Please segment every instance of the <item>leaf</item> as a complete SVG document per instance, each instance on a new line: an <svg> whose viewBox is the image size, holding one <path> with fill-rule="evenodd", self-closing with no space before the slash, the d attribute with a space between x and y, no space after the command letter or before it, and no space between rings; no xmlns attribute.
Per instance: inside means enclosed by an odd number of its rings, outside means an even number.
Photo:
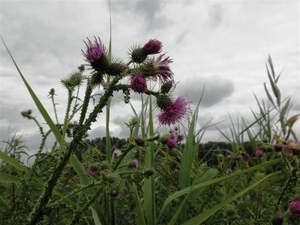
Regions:
<svg viewBox="0 0 300 225"><path fill-rule="evenodd" d="M235 195L228 198L221 203L208 210L201 214L183 223L183 225L199 225L201 224L214 214L225 206L229 203L236 199L255 187L262 182L270 177L275 175L279 173L280 172L276 172L276 173L271 174L258 181L241 191Z"/></svg>
<svg viewBox="0 0 300 225"><path fill-rule="evenodd" d="M213 179L219 172L218 170L214 168L211 168L208 170L203 174L201 176L198 182L196 183L200 184L200 183L208 181ZM200 189L199 189L195 191L194 191L191 197L192 201L194 201L198 199L201 194L204 190L204 188Z"/></svg>
<svg viewBox="0 0 300 225"><path fill-rule="evenodd" d="M28 91L36 105L40 112L50 128L56 138L56 140L61 146L64 142L64 139L61 134L57 127L54 123L44 107L30 86L21 72L14 59L4 41L2 37L1 38L1 39L4 45L14 64L26 87Z"/></svg>
<svg viewBox="0 0 300 225"><path fill-rule="evenodd" d="M21 178L16 176L14 176L4 173L0 172L0 183L19 183L21 180Z"/></svg>
<svg viewBox="0 0 300 225"><path fill-rule="evenodd" d="M81 181L83 184L87 185L91 182L90 181L88 177L84 168L78 159L73 153L70 158L70 162L72 166L76 172L79 176ZM100 207L99 202L98 204L97 200L93 206L91 206L92 214L94 221L95 224L100 225L105 225L107 224L105 218L102 213ZM95 191L93 190L89 190L93 193L91 194L95 194Z"/></svg>
<svg viewBox="0 0 300 225"><path fill-rule="evenodd" d="M0 152L0 159L1 159L15 168L19 170L27 173L28 171L28 169L21 164L15 159L9 156L5 153L1 151Z"/></svg>
<svg viewBox="0 0 300 225"><path fill-rule="evenodd" d="M272 160L244 170L236 172L232 174L227 175L211 180L195 185L194 186L192 189L192 191L194 191L211 185L220 182L227 180L240 175L246 173L257 170L263 167L269 166L280 162L282 161L282 158L277 158L279 159ZM174 193L167 198L164 203L160 213L159 218L161 217L165 209L170 202L186 194L190 191L190 187L187 187L183 189Z"/></svg>
<svg viewBox="0 0 300 225"><path fill-rule="evenodd" d="M138 221L137 221L139 225L146 225L146 223L143 212L139 199L138 193L137 190L136 186L133 182L133 189L135 197L135 203L136 203L135 205L137 212Z"/></svg>
<svg viewBox="0 0 300 225"><path fill-rule="evenodd" d="M297 114L293 116L288 119L286 123L286 126L289 126L291 128L294 124L300 117L300 114Z"/></svg>
<svg viewBox="0 0 300 225"><path fill-rule="evenodd" d="M6 201L0 196L0 208L2 208L9 209L10 207Z"/></svg>

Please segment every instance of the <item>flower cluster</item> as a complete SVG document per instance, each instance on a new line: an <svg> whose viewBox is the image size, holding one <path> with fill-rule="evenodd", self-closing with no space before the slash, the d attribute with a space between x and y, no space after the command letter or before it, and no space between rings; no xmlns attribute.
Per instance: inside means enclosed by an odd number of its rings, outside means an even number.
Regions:
<svg viewBox="0 0 300 225"><path fill-rule="evenodd" d="M85 42L86 48L85 52L82 50L84 57L94 70L91 77L91 83L94 88L96 85L103 84L105 75L129 77L128 85L118 85L116 90L122 90L124 94L124 102L128 104L129 100L130 89L134 92L142 94L154 95L157 99L158 106L161 111L158 117L158 119L161 125L171 125L180 122L184 117L187 112L187 102L183 97L179 97L175 100L173 102L169 96L170 91L174 86L173 73L169 65L169 64L173 62L165 53L161 54L162 50L162 44L159 40L151 39L141 47L136 47L131 50L130 56L130 61L126 64L114 59L109 55L107 54L105 46L102 43L100 39L95 37L93 42L89 39ZM147 83L149 81L156 81L160 81L161 87L160 91L155 92L148 90ZM134 69L129 68L130 63L135 63ZM105 90L107 90L109 84L107 84ZM148 56L152 56L149 59Z"/></svg>

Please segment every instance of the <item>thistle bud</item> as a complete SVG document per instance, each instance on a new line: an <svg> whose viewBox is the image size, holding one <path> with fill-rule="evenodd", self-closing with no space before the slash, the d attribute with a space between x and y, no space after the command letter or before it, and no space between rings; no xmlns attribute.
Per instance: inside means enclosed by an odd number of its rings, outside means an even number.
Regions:
<svg viewBox="0 0 300 225"><path fill-rule="evenodd" d="M268 143L269 141L270 140L266 137L264 138L263 139L263 143Z"/></svg>
<svg viewBox="0 0 300 225"><path fill-rule="evenodd" d="M31 115L32 111L33 110L28 109L30 110L23 111L22 110L21 115L29 119L32 119Z"/></svg>
<svg viewBox="0 0 300 225"><path fill-rule="evenodd" d="M106 70L106 72L107 74L112 76L116 76L120 74L124 71L124 65L120 63L115 63L117 62L109 64Z"/></svg>
<svg viewBox="0 0 300 225"><path fill-rule="evenodd" d="M146 178L148 178L153 175L154 175L154 170L150 169L149 169L145 171L144 174Z"/></svg>
<svg viewBox="0 0 300 225"><path fill-rule="evenodd" d="M274 150L277 152L281 152L282 148L283 150L283 145L281 144L275 144L274 146Z"/></svg>
<svg viewBox="0 0 300 225"><path fill-rule="evenodd" d="M111 192L111 196L113 196L113 197L117 196L118 193L116 189L113 189Z"/></svg>
<svg viewBox="0 0 300 225"><path fill-rule="evenodd" d="M131 53L131 58L132 62L136 63L140 63L139 64L144 62L147 57L147 55L143 53L141 49L139 48L134 49Z"/></svg>
<svg viewBox="0 0 300 225"><path fill-rule="evenodd" d="M101 84L103 80L103 74L99 72L95 72L97 73L92 74L91 81L91 85L94 86Z"/></svg>
<svg viewBox="0 0 300 225"><path fill-rule="evenodd" d="M172 101L168 95L162 94L164 95L159 95L157 98L157 105L160 109L164 110L173 103L172 102Z"/></svg>
<svg viewBox="0 0 300 225"><path fill-rule="evenodd" d="M170 81L165 83L161 86L161 92L162 94L166 94L169 93L169 92L173 86L173 83Z"/></svg>
<svg viewBox="0 0 300 225"><path fill-rule="evenodd" d="M161 144L167 144L168 139L169 139L173 136L170 134L166 134L162 136L161 136L159 140Z"/></svg>
<svg viewBox="0 0 300 225"><path fill-rule="evenodd" d="M145 145L145 141L141 138L139 137L135 137L134 139L135 143L139 146L144 146Z"/></svg>

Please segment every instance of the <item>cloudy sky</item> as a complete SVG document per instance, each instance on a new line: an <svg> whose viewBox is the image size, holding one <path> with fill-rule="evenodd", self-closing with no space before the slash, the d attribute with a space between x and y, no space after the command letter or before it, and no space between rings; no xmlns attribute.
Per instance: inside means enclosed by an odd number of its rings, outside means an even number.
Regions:
<svg viewBox="0 0 300 225"><path fill-rule="evenodd" d="M290 116L300 112L299 29L299 1L253 1L249 0L221 1L184 0L180 1L158 0L111 0L112 26L113 30L112 45L113 55L125 61L128 59L128 49L135 44L142 45L150 39L159 39L163 44L163 52L167 52L174 62L171 66L178 84L174 94L188 98L192 110L199 99L205 83L205 90L199 111L198 127L204 126L207 122L218 123L219 129L229 128L229 115L236 121L237 116L241 115L249 121L253 121L251 110L259 111L254 96L254 92L259 100L266 99L263 83L268 81L265 64L270 53L277 74L283 70L279 83L283 98L291 95L294 103ZM108 46L109 37L109 1L2 1L0 3L0 19L1 35L27 80L54 120L54 115L51 101L47 96L50 89L55 88L57 94L56 98L59 120L63 120L66 98L66 92L60 83L61 79L66 77L85 61L80 50L85 48L83 40L99 36L104 44ZM3 44L0 43L1 60L0 65L0 136L2 141L14 134L22 135L26 145L34 152L40 141L38 129L33 122L21 117L20 112L27 109L32 109L35 116L43 124L43 120L21 80ZM125 138L128 132L124 124L133 115L129 105L125 105L118 94L113 100L111 111L111 132L112 136ZM90 134L90 138L103 137L105 132L104 115L100 115ZM202 142L219 140L222 136L214 127L206 130ZM138 110L139 104L138 97L133 97L133 103ZM300 126L298 121L295 127L300 137Z"/></svg>

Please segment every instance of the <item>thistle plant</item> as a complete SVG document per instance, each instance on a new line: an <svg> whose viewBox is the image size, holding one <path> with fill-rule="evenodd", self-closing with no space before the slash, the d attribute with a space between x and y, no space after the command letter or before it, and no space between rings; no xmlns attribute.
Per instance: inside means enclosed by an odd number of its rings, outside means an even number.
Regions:
<svg viewBox="0 0 300 225"><path fill-rule="evenodd" d="M233 140L224 135L229 141L231 149L209 149L216 152L216 165L210 165L204 160L199 158L200 142L206 127L196 130L200 100L192 113L187 102L182 96L174 98L172 94L176 83L170 65L173 61L162 50L163 45L159 40L151 39L143 45L132 47L129 51L129 61L124 61L112 56L111 45L107 48L99 38L84 40L85 47L82 51L85 62L66 78L60 80L67 93L66 110L61 122L56 109L56 95L54 89L50 89L49 95L54 109L55 123L51 118L22 74L12 56L10 55L21 77L50 130L46 132L29 109L20 113L25 117L35 122L39 129L42 140L33 165L29 167L20 164L18 160L0 151L0 158L13 168L14 174L7 173L2 163L0 178L5 178L5 185L0 187L5 190L5 195L0 196L1 222L7 224L98 224L105 225L138 223L151 225L160 224L245 224L249 222L253 224L281 224L285 221L299 222L299 200L297 194L299 190L299 144L292 127L300 115L288 118L286 114L291 107L289 99L282 108L281 93L277 85L279 77L274 75L273 66L270 59L268 75L276 102L266 88L267 96L273 107L269 108L260 105L260 114L253 113L255 121L248 125L244 119L241 127L230 129ZM132 106L134 117L125 123L129 131L129 137L120 150L111 145L109 133L110 100L116 92L122 92L124 104L130 104L131 96L138 93L141 98L141 111L139 115ZM102 152L86 140L92 125L106 109L106 153ZM50 133L54 134L56 141L51 152L44 153L45 143ZM162 133L155 129L154 114L155 109L159 110L157 120L160 126L169 126L170 132ZM270 116L272 111L277 111L279 115L277 130L271 129L270 122L274 119ZM8 187L11 182L14 188L12 205L8 204ZM93 97L95 91L100 91L100 97L97 103ZM244 140L245 133L250 138L249 145ZM85 88L84 96L80 96L79 90ZM178 127L184 121L189 125ZM261 128L255 133L254 125ZM296 140L287 141L290 136ZM78 116L78 121L73 119Z"/></svg>

